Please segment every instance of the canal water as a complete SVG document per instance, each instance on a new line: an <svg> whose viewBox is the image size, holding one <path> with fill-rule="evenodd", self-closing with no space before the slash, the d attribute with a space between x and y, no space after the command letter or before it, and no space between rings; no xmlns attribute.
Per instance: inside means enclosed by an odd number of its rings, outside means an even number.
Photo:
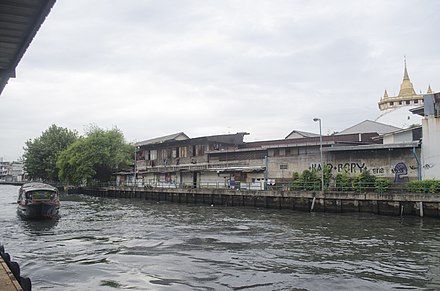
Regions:
<svg viewBox="0 0 440 291"><path fill-rule="evenodd" d="M310 213L266 209L177 204L139 200L99 198L82 195L62 195L61 217L54 221L26 221L17 216L15 202L19 187L0 185L0 240L15 261L20 264L22 275L30 277L33 283L33 290L270 290L440 290L440 220L415 217L389 217L366 214L344 214Z"/></svg>

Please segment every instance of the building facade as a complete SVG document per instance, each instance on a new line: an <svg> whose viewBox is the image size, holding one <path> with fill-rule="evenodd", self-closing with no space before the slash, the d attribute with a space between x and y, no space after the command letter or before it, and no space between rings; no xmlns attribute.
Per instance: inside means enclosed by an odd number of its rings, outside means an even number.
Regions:
<svg viewBox="0 0 440 291"><path fill-rule="evenodd" d="M244 143L243 139L246 133L241 133L190 138L182 132L137 143L135 170L130 179L117 179L118 183L131 183L139 185L170 187L221 187L263 189L268 184L281 184L291 182L295 173L301 173L305 170L315 170L319 172L323 170L321 163L321 146L319 134L293 130L284 139ZM335 134L322 136L322 150L323 162L333 177L344 172L353 177L359 175L364 171L369 171L374 176L396 182L405 182L429 177L440 179L440 165L437 148L440 126L438 122L440 97L433 93L429 85L427 95L417 94L409 77L405 61L403 79L398 96L388 96L387 90L377 105L383 113L376 121L366 120ZM432 110L429 114L425 113L422 126L410 111L417 107L422 108L427 99L429 95ZM394 113L398 113L402 110L406 111L403 119L409 124L402 126L394 126L386 122L377 122L379 118L389 117L396 120Z"/></svg>
<svg viewBox="0 0 440 291"><path fill-rule="evenodd" d="M185 134L181 133L180 134L172 135L136 143L136 184L168 186L180 185L196 187L202 183L208 184L222 182L226 184L230 183L230 179L218 180L218 173L228 167L233 166L232 162L228 160L228 156L227 152L233 149L237 149L243 142L243 137L248 133L241 133L222 135L209 136L196 138L181 138ZM210 160L210 152L225 152L226 159L216 160Z"/></svg>
<svg viewBox="0 0 440 291"><path fill-rule="evenodd" d="M440 93L436 93L434 94L428 94L424 96L425 100L425 105L423 109L424 118L422 120L422 130L423 134L422 143L422 176L423 180L432 179L440 180L440 105Z"/></svg>
<svg viewBox="0 0 440 291"><path fill-rule="evenodd" d="M5 182L20 182L24 181L25 177L25 173L24 171L23 164L24 163L15 161L16 162L0 162L0 181Z"/></svg>
<svg viewBox="0 0 440 291"><path fill-rule="evenodd" d="M264 189L265 184L278 185L292 182L294 173L301 173L305 170L323 171L320 161L320 140L318 136L244 143L243 138L245 133L210 136L195 138L176 139L172 136L164 137L137 143L136 166L136 185L141 186L164 187L220 187L248 189ZM407 139L399 143L383 144L383 138L376 132L368 133L342 134L323 136L323 160L333 177L344 172L351 176L357 176L366 170L378 177L384 178L397 182L402 182L419 179L420 173L420 145L419 140Z"/></svg>

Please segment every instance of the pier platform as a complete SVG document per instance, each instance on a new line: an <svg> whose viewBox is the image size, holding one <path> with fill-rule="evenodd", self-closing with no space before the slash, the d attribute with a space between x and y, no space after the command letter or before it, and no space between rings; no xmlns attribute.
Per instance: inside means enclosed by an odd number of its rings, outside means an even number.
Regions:
<svg viewBox="0 0 440 291"><path fill-rule="evenodd" d="M5 291L21 291L23 290L19 283L16 279L6 263L0 255L0 290Z"/></svg>

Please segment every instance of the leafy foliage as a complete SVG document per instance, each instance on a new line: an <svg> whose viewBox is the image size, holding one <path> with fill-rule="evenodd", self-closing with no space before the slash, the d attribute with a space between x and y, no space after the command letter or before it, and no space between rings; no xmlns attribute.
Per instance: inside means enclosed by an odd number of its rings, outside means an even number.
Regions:
<svg viewBox="0 0 440 291"><path fill-rule="evenodd" d="M364 170L360 175L353 179L352 185L355 190L360 192L365 191L373 191L375 186L376 177L373 175L371 175L370 171L366 170Z"/></svg>
<svg viewBox="0 0 440 291"><path fill-rule="evenodd" d="M294 178L296 178L293 182L293 189L300 190L320 190L321 186L321 178L317 176L317 171L304 170L300 176L298 173L294 173Z"/></svg>
<svg viewBox="0 0 440 291"><path fill-rule="evenodd" d="M337 191L347 191L351 190L352 180L348 175L348 174L347 170L344 169L342 173L337 174L335 178L336 180L336 187Z"/></svg>
<svg viewBox="0 0 440 291"><path fill-rule="evenodd" d="M297 172L293 172L293 180L292 189L297 190L315 190L313 191L321 190L321 173L316 170L309 171L311 170L304 170L301 175ZM330 181L332 177L331 171L329 167L324 167L324 187L328 189Z"/></svg>
<svg viewBox="0 0 440 291"><path fill-rule="evenodd" d="M411 181L407 184L408 190L409 192L424 193L440 193L440 181L438 180L424 180L422 181Z"/></svg>
<svg viewBox="0 0 440 291"><path fill-rule="evenodd" d="M330 182L333 176L333 174L331 172L331 168L326 165L324 168L324 186L327 190L329 188Z"/></svg>
<svg viewBox="0 0 440 291"><path fill-rule="evenodd" d="M376 192L381 193L388 192L392 183L391 182L390 180L382 178L378 178L375 180L374 187Z"/></svg>
<svg viewBox="0 0 440 291"><path fill-rule="evenodd" d="M378 178L375 176L370 174L370 172L365 170L358 176L353 178L348 176L348 172L345 170L336 176L336 191L350 191L355 190L359 192L366 191L374 191L380 193L389 192L392 182L390 180L382 178Z"/></svg>
<svg viewBox="0 0 440 291"><path fill-rule="evenodd" d="M69 130L65 128L59 127L53 124L47 130L43 132L41 136L36 138L33 140L29 140L25 143L23 159L24 161L24 167L26 171L31 179L40 179L49 182L58 182L59 180L56 164L59 154L78 139L77 132Z"/></svg>
<svg viewBox="0 0 440 291"><path fill-rule="evenodd" d="M63 182L75 185L79 185L85 183L90 184L102 182L107 182L111 180L113 172L129 166L133 161L133 153L134 149L132 145L125 143L124 137L121 131L116 128L109 130L104 130L97 127L91 127L85 137L79 139L60 155L57 163L60 178Z"/></svg>

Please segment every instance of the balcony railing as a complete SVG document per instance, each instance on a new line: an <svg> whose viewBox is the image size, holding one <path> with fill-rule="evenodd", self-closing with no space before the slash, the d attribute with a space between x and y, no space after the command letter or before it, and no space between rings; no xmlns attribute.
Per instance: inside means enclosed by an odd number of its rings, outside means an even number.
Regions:
<svg viewBox="0 0 440 291"><path fill-rule="evenodd" d="M258 165L254 165L248 160L244 161L220 161L204 163L191 163L175 165L147 165L147 161L137 161L137 170L139 174L144 172L149 173L164 173L169 172L188 171L211 170L213 171L244 167L255 166L259 167L263 166L263 163L259 163Z"/></svg>

